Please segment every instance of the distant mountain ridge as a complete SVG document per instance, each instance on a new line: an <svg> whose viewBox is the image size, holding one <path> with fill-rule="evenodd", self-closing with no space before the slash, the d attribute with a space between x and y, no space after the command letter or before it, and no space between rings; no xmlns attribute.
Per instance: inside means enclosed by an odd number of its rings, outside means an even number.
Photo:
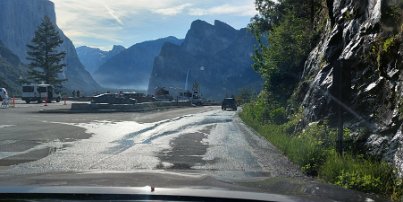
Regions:
<svg viewBox="0 0 403 202"><path fill-rule="evenodd" d="M99 67L111 58L125 50L124 46L114 45L111 51L104 51L98 48L94 48L86 46L83 46L76 48L77 54L81 62L84 66L87 71L92 74L96 71L97 71Z"/></svg>
<svg viewBox="0 0 403 202"><path fill-rule="evenodd" d="M235 95L240 89L244 88L257 91L261 89L263 83L261 77L251 68L252 62L251 56L253 52L256 42L253 36L248 29L243 29L237 30L223 22L216 20L213 25L200 20L197 20L192 23L184 41L181 45L171 44L167 43L162 47L160 55L156 57L148 88L148 94L154 94L154 90L158 87L164 87L174 89L184 90L187 76L189 83L189 91L194 82L198 82L201 88L201 93L207 98L219 100L227 96Z"/></svg>
<svg viewBox="0 0 403 202"><path fill-rule="evenodd" d="M155 57L160 53L162 46L166 43L180 45L183 41L172 36L164 38L138 43L112 57L100 66L98 70L94 72L93 76L99 83L105 87L110 87L115 88L119 87L128 88L133 88L146 90L152 70Z"/></svg>
<svg viewBox="0 0 403 202"><path fill-rule="evenodd" d="M26 45L31 42L38 25L42 22L44 16L48 16L52 22L56 24L56 20L54 4L48 0L0 0L0 40L6 48L10 50L13 54L17 56L22 63L27 64L26 55L27 48ZM85 69L79 60L72 42L68 39L60 29L58 29L61 37L64 42L59 49L67 52L64 63L67 65L65 68L62 76L69 80L63 84L70 89L79 89L83 91L91 92L99 89L100 87L93 79L89 73Z"/></svg>

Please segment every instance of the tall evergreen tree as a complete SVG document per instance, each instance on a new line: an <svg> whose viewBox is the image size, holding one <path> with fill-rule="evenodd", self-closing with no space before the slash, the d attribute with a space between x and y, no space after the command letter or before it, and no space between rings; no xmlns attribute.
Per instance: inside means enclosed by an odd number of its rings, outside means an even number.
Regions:
<svg viewBox="0 0 403 202"><path fill-rule="evenodd" d="M65 66L62 62L66 54L64 51L58 51L57 49L63 42L56 28L48 16L45 16L42 22L36 31L31 43L27 45L28 49L27 53L28 55L27 59L30 61L28 73L28 79L35 82L44 82L48 84L56 85L60 86L65 79L60 79L59 76Z"/></svg>

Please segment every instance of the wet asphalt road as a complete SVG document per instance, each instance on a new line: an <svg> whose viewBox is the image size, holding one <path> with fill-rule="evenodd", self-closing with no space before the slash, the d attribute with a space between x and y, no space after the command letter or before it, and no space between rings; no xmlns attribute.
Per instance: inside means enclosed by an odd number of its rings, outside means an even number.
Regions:
<svg viewBox="0 0 403 202"><path fill-rule="evenodd" d="M265 140L257 136L242 123L234 111L223 111L218 107L205 107L176 109L157 112L137 113L60 114L38 114L37 110L48 109L69 108L61 103L53 103L46 107L41 104L18 104L16 108L5 109L1 110L0 125L0 170L4 175L14 175L42 173L89 172L126 172L160 170L168 171L207 174L218 178L229 179L247 179L253 177L302 176L298 169L279 153Z"/></svg>
<svg viewBox="0 0 403 202"><path fill-rule="evenodd" d="M147 185L162 187L214 187L222 189L265 192L307 197L315 197L317 202L327 199L341 201L384 201L380 198L323 183L303 175L296 166L291 163L272 145L245 126L234 111L223 111L218 107L203 107L185 108L139 113L113 113L59 114L37 113L43 109L68 109L70 104L52 103L45 107L41 104L23 104L19 101L16 108L0 109L0 186L42 185L107 186L132 186L141 187Z"/></svg>

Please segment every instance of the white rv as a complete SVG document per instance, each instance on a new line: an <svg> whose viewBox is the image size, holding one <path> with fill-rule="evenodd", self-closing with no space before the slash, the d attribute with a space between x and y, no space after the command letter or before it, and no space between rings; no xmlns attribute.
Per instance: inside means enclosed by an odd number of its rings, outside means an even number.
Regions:
<svg viewBox="0 0 403 202"><path fill-rule="evenodd" d="M55 100L56 102L60 102L61 98L60 92L56 91L54 87L52 85L48 84L32 84L28 85L23 85L22 88L22 98L26 103L30 103L32 101L36 101L39 103L44 102L42 101L52 102L52 100Z"/></svg>

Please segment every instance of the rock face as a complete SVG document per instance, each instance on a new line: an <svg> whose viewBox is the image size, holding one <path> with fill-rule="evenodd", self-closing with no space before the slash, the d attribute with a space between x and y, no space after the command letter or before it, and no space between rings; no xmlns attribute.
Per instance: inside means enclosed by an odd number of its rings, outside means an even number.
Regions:
<svg viewBox="0 0 403 202"><path fill-rule="evenodd" d="M119 54L109 59L102 65L99 68L94 74L94 78L102 85L106 87L115 87L134 88L144 90L148 89L147 88L155 57L160 53L163 44L170 43L178 45L182 43L182 41L174 37L168 37L166 38L138 43L123 51Z"/></svg>
<svg viewBox="0 0 403 202"><path fill-rule="evenodd" d="M364 147L367 154L383 159L394 164L403 176L403 137L402 133L403 121L402 113L403 89L403 50L402 19L391 19L391 13L396 12L397 16L402 16L402 1L360 0L354 1L328 0L330 19L327 25L326 31L320 42L310 54L306 62L303 77L305 87L297 94L306 94L302 104L304 111L304 124L328 118L334 118L337 106L342 106L344 112L345 126L350 128L352 137L356 144L360 144ZM339 105L337 100L344 104Z"/></svg>
<svg viewBox="0 0 403 202"><path fill-rule="evenodd" d="M20 93L21 91L20 86L18 82L20 76L25 76L26 74L26 67L20 62L19 58L15 55L7 48L0 42L0 88L2 87L6 88L11 97L12 96L13 96Z"/></svg>
<svg viewBox="0 0 403 202"><path fill-rule="evenodd" d="M84 66L87 71L92 74L96 71L98 70L98 68L108 60L114 56L120 53L126 49L122 46L114 45L111 51L104 51L98 48L93 48L85 46L83 46L76 48L77 54L81 62Z"/></svg>
<svg viewBox="0 0 403 202"><path fill-rule="evenodd" d="M162 47L160 55L155 59L153 69L148 88L148 94L154 94L155 88L160 87L175 89L174 91L184 91L186 84L186 80L188 80L188 86L187 90L191 90L193 82L198 82L200 86L200 90L203 96L210 99L220 100L227 96L235 95L241 88L246 88L255 90L259 90L262 84L262 80L258 74L251 68L252 61L251 56L255 42L254 38L247 29L237 30L222 22L217 21L212 25L201 20L197 20L192 23L190 28L182 45L178 45L167 43Z"/></svg>
<svg viewBox="0 0 403 202"><path fill-rule="evenodd" d="M56 18L53 3L47 0L0 0L0 41L20 59L22 63L27 64L26 55L27 50L26 45L31 42L38 25L41 23L44 16L48 16L56 25ZM84 68L78 58L74 47L72 43L63 33L59 28L59 32L64 43L61 45L60 50L66 51L65 64L67 64L63 76L69 80L63 84L70 89L79 89L83 91L92 91L101 87L93 80L91 76Z"/></svg>

